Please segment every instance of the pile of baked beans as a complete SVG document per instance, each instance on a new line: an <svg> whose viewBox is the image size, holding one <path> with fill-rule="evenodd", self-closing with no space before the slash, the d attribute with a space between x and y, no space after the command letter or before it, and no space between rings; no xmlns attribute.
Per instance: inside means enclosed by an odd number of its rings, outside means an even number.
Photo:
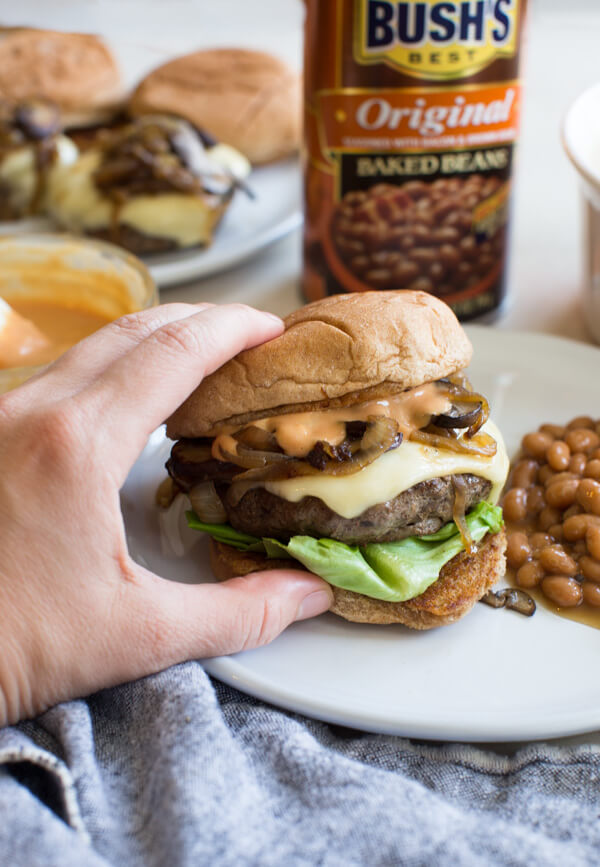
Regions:
<svg viewBox="0 0 600 867"><path fill-rule="evenodd" d="M493 270L503 256L505 237L504 228L500 229L489 239L478 242L473 232L473 211L482 202L498 191L502 181L497 177L474 174L464 178L442 178L430 183L410 181L401 185L378 184L365 191L354 191L346 194L337 207L332 226L333 242L346 267L365 284L376 289L408 289L430 292L444 296L475 285Z"/></svg>
<svg viewBox="0 0 600 867"><path fill-rule="evenodd" d="M510 484L502 502L508 533L507 559L509 568L514 571L517 585L526 589L538 588L551 603L559 608L573 608L581 605L596 609L600 608L600 423L587 416L579 416L566 425L542 424L538 430L523 436L521 453L510 477Z"/></svg>

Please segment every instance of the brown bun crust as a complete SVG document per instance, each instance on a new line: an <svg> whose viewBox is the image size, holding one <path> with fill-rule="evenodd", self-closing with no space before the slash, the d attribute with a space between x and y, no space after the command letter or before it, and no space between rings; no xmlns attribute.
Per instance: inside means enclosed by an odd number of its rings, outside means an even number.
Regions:
<svg viewBox="0 0 600 867"><path fill-rule="evenodd" d="M94 124L108 119L122 104L124 91L116 61L107 46L97 36L28 28L0 28L0 100L10 104L30 98L44 98L55 102L61 110L64 127Z"/></svg>
<svg viewBox="0 0 600 867"><path fill-rule="evenodd" d="M276 57L259 51L223 48L197 52L177 58L157 68L141 81L131 97L129 108L130 114L169 113L178 115L242 152L254 164L267 163L292 154L298 149L301 135L301 78Z"/></svg>
<svg viewBox="0 0 600 867"><path fill-rule="evenodd" d="M499 533L487 535L475 554L470 555L463 551L447 563L441 571L438 579L421 595L405 602L386 602L332 586L334 601L330 611L350 621L374 624L403 624L413 629L424 630L452 623L467 614L475 604L505 573L506 534L503 528ZM210 540L210 563L215 576L221 580L265 569L303 568L297 561L285 559L269 560L259 554L239 551L229 546Z"/></svg>
<svg viewBox="0 0 600 867"><path fill-rule="evenodd" d="M336 402L356 403L382 388L388 393L415 387L451 374L467 366L471 359L472 346L451 309L434 295L402 289L398 291L379 291L331 296L302 307L285 318L285 333L270 342L241 353L203 381L167 422L167 435L173 439L184 437L212 436L225 424L243 424L257 417L336 406Z"/></svg>

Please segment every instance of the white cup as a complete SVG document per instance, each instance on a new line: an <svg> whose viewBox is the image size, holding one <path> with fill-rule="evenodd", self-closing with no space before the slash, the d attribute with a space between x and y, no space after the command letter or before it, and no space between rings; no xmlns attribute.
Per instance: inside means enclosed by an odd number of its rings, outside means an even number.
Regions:
<svg viewBox="0 0 600 867"><path fill-rule="evenodd" d="M570 107L564 120L562 134L563 145L570 160L578 172L584 210L584 229L583 244L584 266L584 307L587 325L595 340L600 343L600 82L582 93Z"/></svg>

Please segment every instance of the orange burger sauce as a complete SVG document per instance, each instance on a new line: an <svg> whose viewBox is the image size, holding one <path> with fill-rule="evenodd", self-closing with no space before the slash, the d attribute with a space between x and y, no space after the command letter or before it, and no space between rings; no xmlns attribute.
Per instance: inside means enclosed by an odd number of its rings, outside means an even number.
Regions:
<svg viewBox="0 0 600 867"><path fill-rule="evenodd" d="M303 291L310 301L335 293L382 289L420 289L441 296L463 320L498 309L505 295L507 230L512 174L520 105L519 50L526 0L393 0L307 0L305 51L305 234Z"/></svg>

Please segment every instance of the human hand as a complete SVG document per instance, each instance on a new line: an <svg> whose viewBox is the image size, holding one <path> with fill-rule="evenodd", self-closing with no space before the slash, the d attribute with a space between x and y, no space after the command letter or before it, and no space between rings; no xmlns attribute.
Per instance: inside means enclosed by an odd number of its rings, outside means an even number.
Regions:
<svg viewBox="0 0 600 867"><path fill-rule="evenodd" d="M16 390L0 397L0 610L0 725L34 715L58 702L155 672L179 661L235 652L269 642L293 621L327 611L333 598L329 586L317 577L295 570L272 570L218 584L186 585L164 580L134 562L129 556L118 493L149 435L207 375L240 351L275 337L283 330L281 320L239 304L226 306L169 304L120 319L75 346L50 368Z"/></svg>

